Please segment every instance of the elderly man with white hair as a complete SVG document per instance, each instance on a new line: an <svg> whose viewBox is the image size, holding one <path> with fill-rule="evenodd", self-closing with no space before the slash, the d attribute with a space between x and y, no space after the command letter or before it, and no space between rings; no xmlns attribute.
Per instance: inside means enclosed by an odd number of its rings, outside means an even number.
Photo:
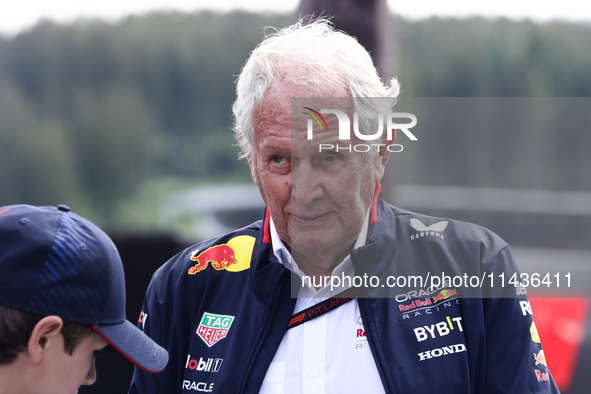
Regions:
<svg viewBox="0 0 591 394"><path fill-rule="evenodd" d="M147 291L139 327L171 353L168 367L156 377L136 369L129 393L409 393L558 393L546 363L527 299L521 286L492 293L453 282L452 278L491 277L518 272L507 244L492 232L475 225L412 213L384 203L380 184L390 152L396 151L392 121L382 114L393 106L400 89L395 79L384 86L367 51L353 38L335 30L325 19L306 23L300 22L271 34L252 52L239 77L234 111L236 136L267 208L262 220L247 227L192 246L168 261L155 273Z"/></svg>

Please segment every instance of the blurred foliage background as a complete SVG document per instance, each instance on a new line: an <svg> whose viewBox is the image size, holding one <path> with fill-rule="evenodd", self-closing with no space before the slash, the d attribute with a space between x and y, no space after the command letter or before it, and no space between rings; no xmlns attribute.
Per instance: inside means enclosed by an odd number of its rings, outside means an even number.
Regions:
<svg viewBox="0 0 591 394"><path fill-rule="evenodd" d="M201 12L197 13L157 13L130 17L114 25L94 20L65 25L45 21L13 38L0 38L0 206L16 203L43 205L70 204L74 211L115 232L155 231L158 204L167 193L205 182L250 182L247 163L238 160L231 129L231 105L234 99L234 81L250 51L263 39L263 26L281 27L294 22L294 16L238 12L226 13ZM591 93L591 26L556 22L540 24L502 19L431 19L413 22L395 18L399 68L396 72L405 97L511 97L532 96L589 97ZM424 144L413 153L435 164L410 171L401 166L399 179L407 183L432 184L442 180L447 184L466 186L519 187L559 190L591 190L590 130L556 126L541 139L531 128L505 144L527 144L536 139L546 154L528 158L526 167L519 177L503 177L523 165L523 157L502 155L494 156L489 166L495 174L483 186L476 178L454 173L485 149L491 136L477 135L464 138L451 130L439 143L462 141L464 153L442 156L444 152ZM537 168L534 182L528 175L528 168ZM437 166L436 174L428 169Z"/></svg>

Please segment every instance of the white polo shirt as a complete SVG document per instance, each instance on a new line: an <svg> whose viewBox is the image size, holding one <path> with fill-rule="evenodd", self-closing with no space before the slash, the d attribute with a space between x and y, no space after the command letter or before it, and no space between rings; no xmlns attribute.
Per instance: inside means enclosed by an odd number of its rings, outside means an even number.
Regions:
<svg viewBox="0 0 591 394"><path fill-rule="evenodd" d="M260 393L267 394L293 394L326 393L332 394L361 393L385 393L381 380L366 337L359 310L357 298L329 312L316 317L287 331L283 338L264 379ZM331 293L330 285L317 291L314 287L307 286L300 288L298 299L295 306L294 314L314 305L346 289L346 287L335 288ZM282 264L301 277L304 275L279 237L271 219L270 228L273 250L272 260ZM333 275L354 277L354 269L349 255L333 270ZM365 245L368 227L369 215L368 211L364 224L354 248Z"/></svg>

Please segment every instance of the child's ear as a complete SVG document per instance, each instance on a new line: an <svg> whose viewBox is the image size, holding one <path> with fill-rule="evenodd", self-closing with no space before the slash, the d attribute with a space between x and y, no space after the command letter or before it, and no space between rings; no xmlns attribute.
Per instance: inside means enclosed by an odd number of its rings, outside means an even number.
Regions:
<svg viewBox="0 0 591 394"><path fill-rule="evenodd" d="M49 347L54 346L61 334L61 329L63 326L63 320L58 316L53 315L42 318L34 327L29 340L27 349L31 358L32 362L37 363L41 361L49 348Z"/></svg>

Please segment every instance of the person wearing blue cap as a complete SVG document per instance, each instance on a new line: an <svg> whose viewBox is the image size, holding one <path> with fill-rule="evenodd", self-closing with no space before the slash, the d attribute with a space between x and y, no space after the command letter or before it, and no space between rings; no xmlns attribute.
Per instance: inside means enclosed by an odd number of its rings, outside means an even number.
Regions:
<svg viewBox="0 0 591 394"><path fill-rule="evenodd" d="M117 250L111 239L93 223L71 212L68 206L38 207L27 205L0 206L0 394L19 393L76 393L79 386L93 384L96 378L94 358L96 352L110 345L144 371L155 373L162 371L168 362L168 352L125 319L125 287L123 266Z"/></svg>

